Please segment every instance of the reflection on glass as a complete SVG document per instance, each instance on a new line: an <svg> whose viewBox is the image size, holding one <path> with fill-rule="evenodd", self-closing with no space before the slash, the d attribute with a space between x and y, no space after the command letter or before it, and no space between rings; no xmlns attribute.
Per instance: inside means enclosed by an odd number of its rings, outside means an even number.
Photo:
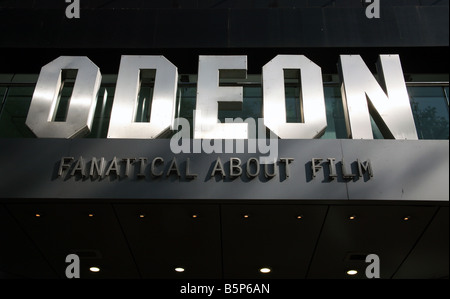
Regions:
<svg viewBox="0 0 450 299"><path fill-rule="evenodd" d="M138 96L136 109L134 110L136 111L135 118L135 122L150 122L151 109L151 105L153 96L153 83L142 80Z"/></svg>
<svg viewBox="0 0 450 299"><path fill-rule="evenodd" d="M410 100L412 110L419 139L449 139L449 113L448 102L446 98L443 87L409 87L408 89Z"/></svg>
<svg viewBox="0 0 450 299"><path fill-rule="evenodd" d="M185 87L179 87L177 93L177 101L176 105L177 109L176 117L185 118L189 123L190 135L192 139L193 133L193 118L194 112L196 105L196 87L190 87L183 86Z"/></svg>
<svg viewBox="0 0 450 299"><path fill-rule="evenodd" d="M33 85L28 87L9 87L6 99L2 108L0 118L0 137L35 137L31 131L25 124L26 119L31 100L34 89Z"/></svg>
<svg viewBox="0 0 450 299"><path fill-rule="evenodd" d="M53 117L53 121L58 122L62 122L66 121L69 105L74 85L73 82L63 82L61 86L61 90L59 94L59 97L57 107L55 113Z"/></svg>
<svg viewBox="0 0 450 299"><path fill-rule="evenodd" d="M449 139L449 103L448 105L449 86L416 86L408 88L411 106L419 139ZM15 86L0 86L0 93L1 107L0 112L0 137L7 138L11 137L30 138L35 137L25 124L27 114L34 89L34 84L23 84ZM336 139L347 138L346 128L340 88L334 86L324 86L327 122L327 128L321 139ZM91 132L85 138L106 138L109 126L110 115L114 96L115 88L113 84L103 84L99 91ZM221 122L225 122L225 118L252 118L257 119L262 117L263 106L262 89L258 83L244 86L242 110L219 110L218 118ZM195 83L180 84L177 92L176 117L182 117L189 120L191 137L193 128L193 112L196 107L196 88ZM297 86L287 85L285 90L286 98L286 110L287 122L302 122L299 96L301 89ZM149 120L151 109L152 86L143 85L141 89L136 108L136 121L144 122ZM68 83L62 88L60 101L56 111L54 121L65 121L73 83ZM374 139L380 139L384 138L371 117ZM164 136L164 138L170 138L176 131Z"/></svg>
<svg viewBox="0 0 450 299"><path fill-rule="evenodd" d="M329 86L324 87L324 91L326 110L327 124L327 128L324 134L320 139L343 139L347 138L347 134L345 120L344 112L342 102L341 92L339 87Z"/></svg>
<svg viewBox="0 0 450 299"><path fill-rule="evenodd" d="M291 87L285 86L285 92L286 114L286 122L289 123L299 123L303 122L303 118L301 112L302 111L300 103L300 95L301 89L298 87Z"/></svg>
<svg viewBox="0 0 450 299"><path fill-rule="evenodd" d="M84 137L88 138L106 138L109 126L110 117L114 95L115 87L101 87L98 94L97 99L96 109L94 115L91 131L89 134Z"/></svg>

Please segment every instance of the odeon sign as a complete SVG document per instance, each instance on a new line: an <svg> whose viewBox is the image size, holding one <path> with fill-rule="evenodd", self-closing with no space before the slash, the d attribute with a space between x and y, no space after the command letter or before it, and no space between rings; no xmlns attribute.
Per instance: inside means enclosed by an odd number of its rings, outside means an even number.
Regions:
<svg viewBox="0 0 450 299"><path fill-rule="evenodd" d="M339 70L342 82L341 89L348 135L352 139L373 139L370 115L374 118L386 138L418 140L399 55L380 55L377 64L380 84L359 55L340 55ZM108 138L133 138L137 139L156 138L169 129L175 129L175 109L178 74L177 67L162 56L122 56L117 81L108 132ZM32 99L25 124L40 138L74 138L90 131L102 76L98 67L86 57L73 57L61 56L42 68ZM321 68L303 55L278 55L262 67L263 109L263 124L281 139L308 139L321 137L327 126L326 113ZM196 108L194 114L194 139L249 139L248 123L243 122L219 123L218 118L219 103L238 104L243 102L243 87L219 86L219 76L230 78L245 78L247 74L247 56L199 56ZM296 70L300 72L301 94L300 99L303 118L301 123L287 123L284 86L284 70ZM154 86L150 122L134 122L142 70L150 70L154 80ZM67 112L66 120L62 122L54 120L58 105L63 70L78 70Z"/></svg>

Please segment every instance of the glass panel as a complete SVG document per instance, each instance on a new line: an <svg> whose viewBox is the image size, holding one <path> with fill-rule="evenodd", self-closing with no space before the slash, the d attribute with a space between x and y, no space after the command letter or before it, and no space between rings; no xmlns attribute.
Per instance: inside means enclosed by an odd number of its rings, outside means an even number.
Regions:
<svg viewBox="0 0 450 299"><path fill-rule="evenodd" d="M301 123L302 121L302 117L300 103L300 88L298 87L293 87L285 86L285 90L286 112L286 122L289 123Z"/></svg>
<svg viewBox="0 0 450 299"><path fill-rule="evenodd" d="M408 87L411 105L419 139L449 139L449 103L448 105L449 86ZM3 101L0 112L0 137L19 137L26 138L35 136L26 126L25 122L34 89L34 84L21 84L21 86L0 86L0 101ZM327 121L327 128L321 139L334 139L347 138L346 128L340 88L336 86L324 86ZM218 118L222 123L227 118L239 118L245 119L249 117L255 119L262 118L263 97L261 86L257 85L244 86L242 110L219 110ZM109 126L110 114L114 96L115 88L113 84L104 84L100 89L91 132L85 138L106 138ZM193 133L193 114L196 104L196 84L180 84L177 93L177 106L176 117L183 117L189 121L191 137ZM302 118L299 99L300 87L287 83L285 89L287 122L301 122ZM143 85L141 89L137 109L136 121L149 121L151 101L143 98L151 97L153 90L152 86ZM73 87L73 83L67 83L61 91L61 98L55 116L54 121L65 121L70 97ZM374 139L380 139L384 138L371 117ZM169 134L163 138L170 138Z"/></svg>
<svg viewBox="0 0 450 299"><path fill-rule="evenodd" d="M409 87L408 90L415 123L419 139L449 139L449 112L448 103L444 93L444 89L441 87Z"/></svg>
<svg viewBox="0 0 450 299"><path fill-rule="evenodd" d="M114 87L101 87L98 94L96 108L90 133L84 137L89 138L106 138L107 136L109 125L111 111L114 97L114 93L115 89Z"/></svg>
<svg viewBox="0 0 450 299"><path fill-rule="evenodd" d="M5 94L7 89L7 87L0 87L0 111L2 111L2 107L4 103L3 104Z"/></svg>
<svg viewBox="0 0 450 299"><path fill-rule="evenodd" d="M448 87L444 87L445 96L446 96L447 105L449 105L450 101L449 100L449 87L447 86Z"/></svg>
<svg viewBox="0 0 450 299"><path fill-rule="evenodd" d="M252 118L255 120L255 124L258 125L258 118L262 118L262 88L259 86L245 86L243 89L243 95L242 110L225 110L219 109L218 118L220 122L225 123L225 118L240 118L244 120L248 118ZM256 130L256 138L258 135L258 130Z"/></svg>
<svg viewBox="0 0 450 299"><path fill-rule="evenodd" d="M10 87L6 101L0 117L0 137L20 137L24 138L35 137L31 131L25 124L26 118L34 89L34 87ZM90 134L84 136L88 138L106 138L108 130L111 109L114 96L114 87L101 87L99 93L98 100ZM65 121L65 117L67 106L63 108L58 107L58 111L55 115L55 121ZM69 98L63 90L59 106L63 105L67 105ZM107 90L107 95L105 98L105 90ZM67 93L72 93L68 89Z"/></svg>
<svg viewBox="0 0 450 299"><path fill-rule="evenodd" d="M384 139L384 137L377 125L375 121L372 116L373 115L370 115L370 119L372 127L373 139Z"/></svg>
<svg viewBox="0 0 450 299"><path fill-rule="evenodd" d="M324 87L324 91L326 110L327 128L324 134L320 139L343 139L347 138L347 134L343 107L341 95L340 88L336 86L328 86Z"/></svg>
<svg viewBox="0 0 450 299"><path fill-rule="evenodd" d="M240 116L237 116L245 120L247 118L254 118L257 123L258 118L263 118L263 95L262 88L259 86L256 87L244 87L244 91L243 96L244 96L243 103L243 107L242 112Z"/></svg>
<svg viewBox="0 0 450 299"><path fill-rule="evenodd" d="M8 90L8 94L0 116L0 137L34 137L34 135L31 131L25 124L26 118L30 104L34 89L33 85L28 87L10 87Z"/></svg>
<svg viewBox="0 0 450 299"><path fill-rule="evenodd" d="M177 99L177 114L176 112L177 117L179 117L186 118L191 124L193 119L193 115L196 105L196 87L180 87L178 88Z"/></svg>
<svg viewBox="0 0 450 299"><path fill-rule="evenodd" d="M72 82L63 82L61 90L59 96L59 98L53 121L58 122L65 122L67 117L67 114L74 85L74 83Z"/></svg>
<svg viewBox="0 0 450 299"><path fill-rule="evenodd" d="M262 117L262 87L244 87L243 92L243 101L241 110L219 110L218 115L218 119L223 123L225 122L225 118L241 118L244 120L247 118L254 118L257 122L257 119Z"/></svg>
<svg viewBox="0 0 450 299"><path fill-rule="evenodd" d="M185 118L189 123L190 134L190 138L193 138L193 118L194 112L196 105L196 92L197 88L192 86L185 86L183 87L179 86L177 93L177 106L176 117ZM175 128L177 132L179 128Z"/></svg>
<svg viewBox="0 0 450 299"><path fill-rule="evenodd" d="M151 105L153 96L153 82L149 82L143 79L142 79L138 97L137 106L135 110L136 112L135 118L135 122L150 122L151 109Z"/></svg>

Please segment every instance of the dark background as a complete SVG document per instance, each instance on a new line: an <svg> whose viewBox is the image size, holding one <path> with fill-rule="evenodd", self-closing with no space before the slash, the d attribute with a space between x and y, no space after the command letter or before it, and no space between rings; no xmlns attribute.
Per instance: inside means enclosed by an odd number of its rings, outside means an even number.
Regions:
<svg viewBox="0 0 450 299"><path fill-rule="evenodd" d="M87 56L99 66L103 73L117 73L121 54L163 55L175 64L181 73L197 73L198 55L248 55L248 73L260 73L262 66L278 54L303 54L322 67L324 73L337 73L338 54L361 54L371 68L379 54L400 54L405 73L448 73L449 17L449 0L381 0L380 19L368 19L365 15L366 4L361 0L261 0L257 1L209 0L134 1L80 0L80 19L67 19L64 11L69 4L62 0L24 1L0 1L0 24L2 31L0 42L0 67L2 73L39 73L40 68L60 55L74 55Z"/></svg>

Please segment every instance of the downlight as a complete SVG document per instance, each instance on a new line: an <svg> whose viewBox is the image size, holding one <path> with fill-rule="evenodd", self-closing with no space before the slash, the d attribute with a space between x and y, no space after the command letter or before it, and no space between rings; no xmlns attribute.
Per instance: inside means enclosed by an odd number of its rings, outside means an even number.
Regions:
<svg viewBox="0 0 450 299"><path fill-rule="evenodd" d="M264 274L267 274L271 272L271 269L266 267L264 267L259 270L259 271Z"/></svg>

